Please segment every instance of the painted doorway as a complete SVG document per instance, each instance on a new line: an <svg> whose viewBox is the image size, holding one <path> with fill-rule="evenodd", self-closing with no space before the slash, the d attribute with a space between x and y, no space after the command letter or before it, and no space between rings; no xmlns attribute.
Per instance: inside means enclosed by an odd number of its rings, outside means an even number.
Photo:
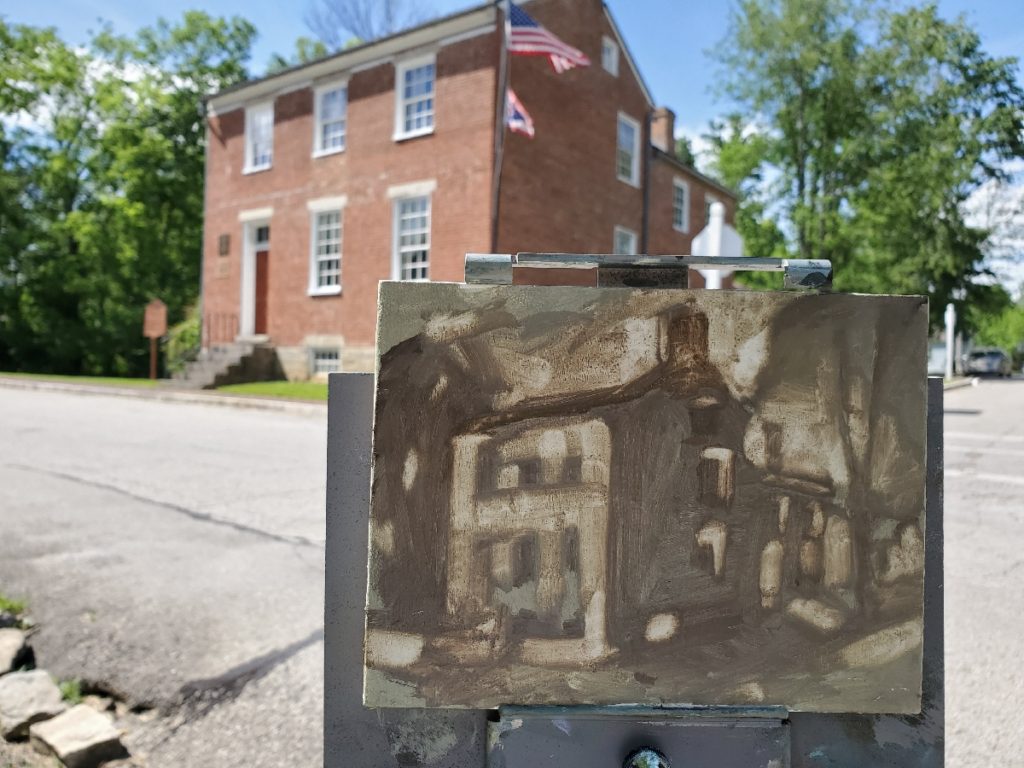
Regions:
<svg viewBox="0 0 1024 768"><path fill-rule="evenodd" d="M243 224L243 243L241 292L240 335L243 339L267 334L269 322L270 260L270 226L268 221L264 219L248 221Z"/></svg>

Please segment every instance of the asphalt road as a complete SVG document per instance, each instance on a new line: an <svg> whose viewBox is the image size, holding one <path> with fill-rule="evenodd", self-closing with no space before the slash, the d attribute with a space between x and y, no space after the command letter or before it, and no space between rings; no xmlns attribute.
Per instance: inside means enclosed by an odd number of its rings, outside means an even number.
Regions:
<svg viewBox="0 0 1024 768"><path fill-rule="evenodd" d="M945 542L947 765L970 767L1020 765L1024 760L1024 728L1020 720L1020 700L1024 686L1024 668L1020 663L1024 645L1024 425L1024 380L985 380L978 386L945 393Z"/></svg>
<svg viewBox="0 0 1024 768"><path fill-rule="evenodd" d="M41 629L34 641L42 662L60 677L83 677L119 693L133 705L159 706L164 716L137 721L127 741L153 768L321 766L325 430L323 418L212 406L0 389L0 591L28 598ZM1024 677L1019 660L1024 644L1024 380L996 381L946 393L946 468L947 766L1018 764L1024 745L1017 704Z"/></svg>
<svg viewBox="0 0 1024 768"><path fill-rule="evenodd" d="M0 591L26 599L41 629L33 640L40 662L61 678L79 677L117 693L134 706L158 707L166 715L133 724L128 745L154 768L309 767L322 765L324 499L326 418L232 408L0 388Z"/></svg>

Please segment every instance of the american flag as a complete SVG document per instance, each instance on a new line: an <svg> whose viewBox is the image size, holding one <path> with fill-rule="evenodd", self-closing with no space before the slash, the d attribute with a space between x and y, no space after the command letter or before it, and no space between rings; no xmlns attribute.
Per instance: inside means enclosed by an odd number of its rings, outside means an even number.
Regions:
<svg viewBox="0 0 1024 768"><path fill-rule="evenodd" d="M513 3L510 3L510 25L508 37L508 52L524 55L540 55L547 56L556 72L560 73L577 66L590 66L590 60L585 54L564 42L543 27L528 14Z"/></svg>
<svg viewBox="0 0 1024 768"><path fill-rule="evenodd" d="M533 120L514 92L510 88L507 93L506 118L507 125L511 131L521 133L531 138L535 135Z"/></svg>

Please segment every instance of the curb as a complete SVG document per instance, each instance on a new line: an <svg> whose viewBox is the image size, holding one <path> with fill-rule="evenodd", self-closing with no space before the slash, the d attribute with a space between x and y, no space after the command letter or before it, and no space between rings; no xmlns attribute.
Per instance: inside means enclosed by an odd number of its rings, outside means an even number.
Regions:
<svg viewBox="0 0 1024 768"><path fill-rule="evenodd" d="M969 378L961 379L943 383L943 390L946 391L954 390L964 388L970 386L975 386L979 383L979 379L976 377L971 377Z"/></svg>
<svg viewBox="0 0 1024 768"><path fill-rule="evenodd" d="M94 385L82 385L62 382L4 377L0 375L0 388L69 393L73 394L102 396L184 403L281 412L322 417L326 414L327 404L314 402L224 394L209 394L161 388L143 389Z"/></svg>

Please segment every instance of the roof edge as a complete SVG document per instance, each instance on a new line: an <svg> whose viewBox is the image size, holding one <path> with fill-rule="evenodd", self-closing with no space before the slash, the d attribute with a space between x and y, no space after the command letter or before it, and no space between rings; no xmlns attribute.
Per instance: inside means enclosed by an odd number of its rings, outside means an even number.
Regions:
<svg viewBox="0 0 1024 768"><path fill-rule="evenodd" d="M651 144L655 160L662 160L696 177L700 180L727 195L735 201L739 201L739 196L737 192L733 190L682 161L674 155L663 150Z"/></svg>
<svg viewBox="0 0 1024 768"><path fill-rule="evenodd" d="M625 57L648 103L649 107L653 109L657 106L655 102L652 94L631 51L606 1L601 3L606 17L612 29L620 48L625 55Z"/></svg>
<svg viewBox="0 0 1024 768"><path fill-rule="evenodd" d="M449 37L484 28L489 24L496 24L497 14L495 2L489 1L461 11L431 20L422 24L358 46L333 53L310 62L299 64L269 75L239 83L204 97L203 102L214 111L238 107L243 102L268 96L278 91L298 87L305 82L334 74L421 47L428 46Z"/></svg>

